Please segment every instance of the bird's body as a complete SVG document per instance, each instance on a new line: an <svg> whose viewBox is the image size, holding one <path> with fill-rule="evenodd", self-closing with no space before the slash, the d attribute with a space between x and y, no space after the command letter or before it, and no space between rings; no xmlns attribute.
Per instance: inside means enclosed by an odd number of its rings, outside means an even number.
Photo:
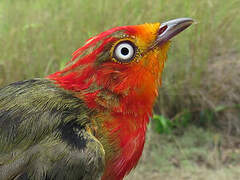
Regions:
<svg viewBox="0 0 240 180"><path fill-rule="evenodd" d="M90 110L85 106L83 101L69 93L58 87L48 80L44 79L34 79L11 84L0 90L0 122L1 132L0 165L0 175L1 179L20 179L24 177L31 176L35 179L76 179L77 176L80 179L93 179L100 176L104 168L104 151L101 144L89 131L87 127L90 122L90 117L94 116L94 112Z"/></svg>
<svg viewBox="0 0 240 180"><path fill-rule="evenodd" d="M88 40L85 45L73 54L73 58L66 68L50 75L44 79L35 79L13 83L0 89L0 179L41 179L92 180L96 179L109 180L121 180L137 163L142 153L145 140L146 127L152 114L152 108L157 95L157 90L161 83L161 75L169 46L168 40L172 37L174 33L166 34L172 31L170 24L164 25L157 23L132 26L117 27L102 33ZM175 22L175 33L183 30L192 23L192 19L186 18Z"/></svg>

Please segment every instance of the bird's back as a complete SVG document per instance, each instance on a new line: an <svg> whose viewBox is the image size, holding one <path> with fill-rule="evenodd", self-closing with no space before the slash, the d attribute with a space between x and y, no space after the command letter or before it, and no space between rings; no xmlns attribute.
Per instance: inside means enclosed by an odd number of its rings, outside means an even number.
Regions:
<svg viewBox="0 0 240 180"><path fill-rule="evenodd" d="M82 100L59 88L50 81L45 79L34 79L14 83L0 89L0 179L10 179L26 177L30 179L95 179L100 176L104 165L104 151L100 143L87 129L90 122L90 117L93 112L86 108ZM68 171L68 174L63 173Z"/></svg>

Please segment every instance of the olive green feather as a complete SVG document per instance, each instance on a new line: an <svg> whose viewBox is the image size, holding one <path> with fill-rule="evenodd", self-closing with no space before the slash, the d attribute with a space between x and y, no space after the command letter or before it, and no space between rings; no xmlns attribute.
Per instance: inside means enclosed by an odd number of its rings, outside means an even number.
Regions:
<svg viewBox="0 0 240 180"><path fill-rule="evenodd" d="M8 180L15 179L31 179L38 180L57 179L75 180L76 178L86 180L99 179L104 169L104 163L105 159L103 147L99 141L89 132L88 127L90 123L90 116L95 113L88 109L85 105L83 101L75 97L70 93L58 87L50 81L45 79L33 79L31 80L17 82L0 89L0 179Z"/></svg>

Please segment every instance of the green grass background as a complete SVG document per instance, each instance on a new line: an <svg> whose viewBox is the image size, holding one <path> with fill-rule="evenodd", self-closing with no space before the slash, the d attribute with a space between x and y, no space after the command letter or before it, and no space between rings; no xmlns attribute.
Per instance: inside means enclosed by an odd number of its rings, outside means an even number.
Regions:
<svg viewBox="0 0 240 180"><path fill-rule="evenodd" d="M240 18L239 14L240 4L239 0L142 0L123 0L119 1L107 0L5 0L0 0L0 87L14 81L38 77L43 77L64 67L65 63L69 61L73 52L92 36L113 27L125 25L141 24L147 22L161 22L180 17L191 17L197 22L172 40L172 45L163 75L163 87L160 91L160 97L155 108L156 112L170 117L174 117L186 111L195 112L194 95L188 94L183 96L184 92L200 91L207 78L205 73L215 57L229 56L240 53ZM164 173L166 169L176 169L171 173L176 174L181 179L195 179L188 173L181 173L186 171L192 173L192 168L199 169L199 161L196 157L203 158L206 176L200 171L194 171L193 174L206 177L210 174L208 164L212 162L212 158L224 164L220 158L214 158L220 153L216 150L215 137L216 132L196 127L184 129L187 133L180 137L179 134L161 135L155 135L145 153L152 161L145 161L130 179L139 179L149 177L159 179L179 179ZM234 175L230 177L235 177L240 171L231 170L226 172ZM221 173L216 177L225 177L229 180L229 176ZM220 164L216 163L210 167L218 168ZM201 146L196 146L195 140L198 144L199 138ZM213 151L213 155L203 156ZM229 156L239 157L236 153ZM232 160L236 164L236 157ZM181 169L176 164L181 164ZM196 102L197 107L200 102ZM161 170L161 175L157 174ZM157 172L156 176L152 177Z"/></svg>
<svg viewBox="0 0 240 180"><path fill-rule="evenodd" d="M221 0L171 0L167 1L155 0L123 0L119 2L108 0L71 0L67 1L59 0L1 0L0 5L0 62L5 72L0 74L5 77L4 83L7 83L18 80L35 77L41 77L60 69L70 59L71 53L83 44L86 39L110 28L117 26L139 24L147 22L163 22L170 19L181 17L191 17L196 20L196 24L180 35L173 40L172 47L170 51L167 66L164 75L165 84L171 86L172 81L179 83L187 76L192 76L192 82L197 83L201 78L201 72L209 58L217 54L222 54L228 51L239 49L240 16L237 14L240 6L240 0L231 0L227 1Z"/></svg>

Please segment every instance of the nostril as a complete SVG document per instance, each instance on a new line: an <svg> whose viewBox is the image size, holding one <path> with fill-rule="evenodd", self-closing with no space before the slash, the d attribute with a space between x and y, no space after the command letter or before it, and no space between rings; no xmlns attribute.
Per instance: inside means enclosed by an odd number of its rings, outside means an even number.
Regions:
<svg viewBox="0 0 240 180"><path fill-rule="evenodd" d="M169 27L166 25L164 26L159 28L158 33L158 35L163 34L161 33L165 32L165 30Z"/></svg>

